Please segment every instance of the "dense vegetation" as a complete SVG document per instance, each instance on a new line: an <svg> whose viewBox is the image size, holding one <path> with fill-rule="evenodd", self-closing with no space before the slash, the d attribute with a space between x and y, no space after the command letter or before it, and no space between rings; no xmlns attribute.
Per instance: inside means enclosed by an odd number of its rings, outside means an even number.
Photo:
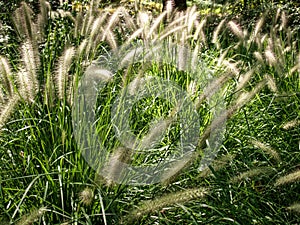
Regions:
<svg viewBox="0 0 300 225"><path fill-rule="evenodd" d="M122 1L122 8L118 2L82 1L58 3L60 1L15 1L1 2L0 51L0 224L159 224L299 224L300 198L299 192L300 166L300 100L299 5L294 1L201 1L187 2L190 7L185 11L162 10L162 2ZM136 172L139 167L157 168L152 172L141 176ZM133 166L127 171L123 164Z"/></svg>

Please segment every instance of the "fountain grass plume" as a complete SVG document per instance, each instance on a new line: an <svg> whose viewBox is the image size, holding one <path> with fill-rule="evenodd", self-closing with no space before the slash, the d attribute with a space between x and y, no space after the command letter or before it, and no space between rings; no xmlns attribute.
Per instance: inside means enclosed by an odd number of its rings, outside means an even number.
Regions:
<svg viewBox="0 0 300 225"><path fill-rule="evenodd" d="M81 203L87 206L91 205L91 204L94 199L94 194L93 190L89 187L86 188L82 191L79 193L79 198Z"/></svg>
<svg viewBox="0 0 300 225"><path fill-rule="evenodd" d="M110 36L112 35L108 35L112 30L114 27L114 25L118 23L120 19L120 15L122 14L123 8L121 7L119 8L117 8L115 12L111 15L107 22L107 24L104 29L102 36L102 41L106 40L107 38L109 39L111 38ZM107 37L108 36L110 37Z"/></svg>
<svg viewBox="0 0 300 225"><path fill-rule="evenodd" d="M157 31L157 30L160 26L161 24L162 26L163 22L167 15L167 11L162 12L156 19L155 17L155 20L153 22L152 26L151 26L149 31L146 37L146 40L150 40L152 36L156 37L155 36L154 32Z"/></svg>
<svg viewBox="0 0 300 225"><path fill-rule="evenodd" d="M257 140L251 140L250 143L254 145L256 147L260 149L264 152L270 156L278 162L280 162L281 161L279 153L274 149L271 147Z"/></svg>
<svg viewBox="0 0 300 225"><path fill-rule="evenodd" d="M247 92L246 92L242 95L239 96L236 101L229 106L229 109L225 110L222 114L215 118L211 123L211 124L206 127L198 142L198 148L202 149L206 145L206 141L209 137L211 133L211 132L218 128L220 124L224 123L225 121L229 119L240 109L247 103L254 98L255 95L264 88L266 84L266 80L264 79L258 83L251 91ZM197 104L198 108L201 104Z"/></svg>
<svg viewBox="0 0 300 225"><path fill-rule="evenodd" d="M38 35L37 39L40 43L41 42L44 40L45 35L45 31L44 31L47 24L48 23L49 15L48 15L51 9L51 8L50 4L46 1L44 0L40 0L39 3L39 8L40 14L38 14L36 22L34 25L37 36Z"/></svg>
<svg viewBox="0 0 300 225"><path fill-rule="evenodd" d="M100 29L101 31L101 26L103 26L103 22L104 24L106 18L108 14L107 12L103 12L103 14L94 20L92 26L91 25L91 30L89 36L88 35L90 42L94 42L96 40L94 39L96 35L99 31Z"/></svg>
<svg viewBox="0 0 300 225"><path fill-rule="evenodd" d="M123 7L120 7L120 14L123 25L126 26L127 29L132 30L136 30L138 28L136 24L136 20L132 18L132 17L129 13L127 9Z"/></svg>
<svg viewBox="0 0 300 225"><path fill-rule="evenodd" d="M252 69L251 69L245 73L240 75L240 76L237 83L235 90L235 92L239 91L246 86L252 77L255 71L255 68L254 68Z"/></svg>
<svg viewBox="0 0 300 225"><path fill-rule="evenodd" d="M260 32L262 27L263 27L265 19L265 18L263 15L256 23L256 25L250 37L250 39L251 41L255 40L258 36L259 32Z"/></svg>
<svg viewBox="0 0 300 225"><path fill-rule="evenodd" d="M287 16L286 15L285 11L282 11L280 18L281 16L281 23L279 28L280 32L281 30L285 30L287 28L288 20Z"/></svg>
<svg viewBox="0 0 300 225"><path fill-rule="evenodd" d="M167 30L160 35L159 40L163 40L167 38L168 37L170 37L170 35L173 35L179 32L183 33L181 32L188 26L184 25L179 25L181 26L173 26L175 27L169 30Z"/></svg>
<svg viewBox="0 0 300 225"><path fill-rule="evenodd" d="M267 81L267 85L272 92L277 93L278 93L278 90L275 80L271 75L267 74L266 73L265 77Z"/></svg>
<svg viewBox="0 0 300 225"><path fill-rule="evenodd" d="M291 68L291 72L289 73L293 73L297 71L300 75L300 52L297 57L297 59L293 68Z"/></svg>
<svg viewBox="0 0 300 225"><path fill-rule="evenodd" d="M109 44L112 49L117 49L118 46L116 37L114 33L112 32L114 31L107 30L106 33L106 38L107 38L106 40L108 44Z"/></svg>
<svg viewBox="0 0 300 225"><path fill-rule="evenodd" d="M231 78L233 74L226 72L224 74L215 79L206 87L205 88L203 92L200 96L198 96L195 102L195 105L197 109L199 109L202 103L205 99L208 99L216 93L219 89L220 88Z"/></svg>
<svg viewBox="0 0 300 225"><path fill-rule="evenodd" d="M4 93L3 90L0 89L0 108L5 101L6 99L6 97Z"/></svg>
<svg viewBox="0 0 300 225"><path fill-rule="evenodd" d="M31 225L35 223L47 210L47 208L45 207L41 207L41 208L33 210L30 214L23 216L20 221L15 224L17 225Z"/></svg>
<svg viewBox="0 0 300 225"><path fill-rule="evenodd" d="M150 126L148 134L143 137L140 144L137 146L135 147L143 149L148 149L155 146L163 138L166 131L174 120L174 119L170 117L168 118L157 121Z"/></svg>
<svg viewBox="0 0 300 225"><path fill-rule="evenodd" d="M19 102L20 98L16 93L15 95L11 96L5 103L1 105L0 118L0 130L6 124L7 120L8 120L15 109L15 108Z"/></svg>
<svg viewBox="0 0 300 225"><path fill-rule="evenodd" d="M1 56L0 57L0 72L1 84L6 94L7 92L8 96L12 96L14 90L13 89L13 77L11 67L7 59Z"/></svg>
<svg viewBox="0 0 300 225"><path fill-rule="evenodd" d="M224 155L219 158L214 160L211 164L211 168L209 167L208 167L201 171L199 175L197 176L198 180L200 178L204 178L209 176L213 174L213 172L215 172L219 171L227 166L235 157L235 155L230 153L225 155Z"/></svg>
<svg viewBox="0 0 300 225"><path fill-rule="evenodd" d="M224 25L226 21L226 19L223 19L218 25L215 29L213 33L212 43L215 44L217 49L220 49L221 48L219 40L219 36L221 29Z"/></svg>
<svg viewBox="0 0 300 225"><path fill-rule="evenodd" d="M25 101L29 102L33 102L35 97L36 91L32 81L31 82L31 77L29 73L24 68L20 68L18 72L17 72L18 90L22 100Z"/></svg>
<svg viewBox="0 0 300 225"><path fill-rule="evenodd" d="M282 127L283 129L287 130L291 129L300 125L300 121L299 119L296 119L289 121L283 124Z"/></svg>
<svg viewBox="0 0 300 225"><path fill-rule="evenodd" d="M275 171L274 168L270 167L259 167L261 168L257 168L249 170L231 178L230 181L232 183L237 183L247 179L252 179L253 177L256 178L261 175L263 176L265 175L269 175L276 172Z"/></svg>
<svg viewBox="0 0 300 225"><path fill-rule="evenodd" d="M204 20L203 18L199 24L197 24L197 26L196 30L193 36L193 39L196 40L200 39L202 44L203 43L206 47L207 45L207 39L205 34L203 30L207 22L207 20L205 17Z"/></svg>
<svg viewBox="0 0 300 225"><path fill-rule="evenodd" d="M130 163L131 159L131 157L133 154L132 150L129 149L124 147L119 147L115 149L114 149L107 161L101 170L101 174L105 174L105 177L103 177L102 182L104 181L107 186L111 186L115 184L115 181L120 179L120 178L125 176L124 172L124 163L126 164Z"/></svg>
<svg viewBox="0 0 300 225"><path fill-rule="evenodd" d="M245 37L245 35L243 31L238 24L233 21L229 21L228 24L228 26L233 33L240 39L243 40Z"/></svg>
<svg viewBox="0 0 300 225"><path fill-rule="evenodd" d="M79 48L78 46L76 53L77 51L77 56L80 60L84 55L85 57L88 53L86 51L88 44L89 40L86 38L80 43Z"/></svg>
<svg viewBox="0 0 300 225"><path fill-rule="evenodd" d="M99 12L98 8L100 1L98 0L92 0L90 4L89 10L86 12L82 12L82 11L77 14L75 20L75 37L83 36L86 37L90 34L90 30L94 20L97 18L100 12Z"/></svg>
<svg viewBox="0 0 300 225"><path fill-rule="evenodd" d="M288 207L287 208L287 209L296 213L300 213L300 203L295 203L293 204Z"/></svg>
<svg viewBox="0 0 300 225"><path fill-rule="evenodd" d="M15 11L12 18L15 26L21 39L25 38L26 39L34 40L35 35L34 25L32 19L33 14L34 16L33 10L29 7L27 3L23 2L22 2L20 7Z"/></svg>
<svg viewBox="0 0 300 225"><path fill-rule="evenodd" d="M192 33L193 28L196 27L197 18L199 17L199 12L197 10L195 6L194 6L190 8L189 7L186 14L187 16L186 21L187 27L187 31L188 33ZM202 25L198 25L199 27L203 27L204 24L200 24Z"/></svg>
<svg viewBox="0 0 300 225"><path fill-rule="evenodd" d="M31 41L32 40L27 40L22 44L21 48L22 60L23 64L22 66L24 69L24 76L28 76L29 77L24 79L31 83L32 84L27 84L28 87L30 87L30 91L28 88L28 92L32 93L31 100L30 98L31 102L34 98L36 93L38 92L39 86L37 75L38 70L40 66L39 52L38 51L33 45Z"/></svg>
<svg viewBox="0 0 300 225"><path fill-rule="evenodd" d="M124 223L129 224L142 218L142 217L155 212L161 209L166 206L176 204L183 204L192 200L197 199L203 199L209 193L208 189L201 187L202 188L185 189L187 190L167 194L161 197L155 199L142 202L138 208L133 210L128 214L123 222Z"/></svg>
<svg viewBox="0 0 300 225"><path fill-rule="evenodd" d="M298 170L296 171L281 177L277 179L274 185L275 186L280 186L292 183L294 183L300 180L300 170Z"/></svg>
<svg viewBox="0 0 300 225"><path fill-rule="evenodd" d="M62 100L66 97L66 92L68 88L70 85L68 84L69 80L69 76L68 72L69 72L73 57L75 55L75 51L74 47L69 47L71 48L66 49L61 57L59 58L58 63L57 69L55 75L56 84L59 98Z"/></svg>
<svg viewBox="0 0 300 225"><path fill-rule="evenodd" d="M256 58L259 63L264 64L265 64L265 62L261 53L257 51L256 50L253 54L255 58Z"/></svg>
<svg viewBox="0 0 300 225"><path fill-rule="evenodd" d="M264 53L267 61L268 62L270 66L276 66L277 64L277 60L274 53L271 48L272 47L268 47L265 51Z"/></svg>

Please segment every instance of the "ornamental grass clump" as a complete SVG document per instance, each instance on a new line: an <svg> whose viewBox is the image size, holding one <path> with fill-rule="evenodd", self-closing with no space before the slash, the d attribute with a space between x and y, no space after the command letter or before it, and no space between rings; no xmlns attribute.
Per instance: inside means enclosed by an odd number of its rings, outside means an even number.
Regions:
<svg viewBox="0 0 300 225"><path fill-rule="evenodd" d="M269 26L266 18L262 16L253 28L245 29L245 25L227 18L220 18L219 24L211 23L210 15L202 15L196 7L190 7L184 12L165 11L156 16L143 11L132 15L124 6L113 9L99 9L100 0L94 1L83 11L71 13L61 8L54 12L46 1L41 0L39 14L35 16L28 4L22 3L13 16L16 32L20 41L18 49L20 55L11 61L5 56L0 56L0 156L1 186L0 218L7 216L10 224L30 224L35 222L41 224L134 224L162 224L166 223L203 224L232 222L252 224L257 223L297 223L296 219L281 210L282 198L288 189L298 186L299 171L279 176L287 168L297 165L298 155L292 151L299 148L294 141L299 123L298 106L300 59L294 31L287 27L287 16L280 11L276 16L276 24ZM146 86L146 81L150 76L170 83L185 94L184 99L190 102L200 124L193 136L195 143L189 145L191 152L187 154L180 150L183 131L188 130L193 124L184 125L182 110L183 98L172 103L155 95L138 97L141 90L167 92L163 85ZM161 166L170 159L175 151L181 160L170 161L164 170L135 177L140 180L144 177L160 176L159 184L131 186L126 184L127 174L137 168ZM96 93L95 104L91 110L95 120L86 117L88 110L79 115L73 111L86 109L83 101L75 101L79 90L87 93L83 97L88 103ZM128 103L136 100L131 109L123 112L124 107L112 107L124 90L132 98ZM117 115L128 116L128 130L119 127L114 119ZM283 208L297 212L298 203L289 202ZM28 209L39 204L42 208L27 215ZM91 128L77 129L83 124L92 124ZM84 116L77 124L72 123L77 117ZM256 189L263 185L264 195ZM80 144L78 137L88 137ZM100 87L93 84L101 81L104 85ZM94 168L87 159L94 159ZM263 212L258 211L260 207L265 208ZM127 132L121 139L121 132ZM267 180L273 185L265 185ZM275 186L279 194L273 192ZM225 127L223 132L216 132ZM93 135L85 135L92 131Z"/></svg>

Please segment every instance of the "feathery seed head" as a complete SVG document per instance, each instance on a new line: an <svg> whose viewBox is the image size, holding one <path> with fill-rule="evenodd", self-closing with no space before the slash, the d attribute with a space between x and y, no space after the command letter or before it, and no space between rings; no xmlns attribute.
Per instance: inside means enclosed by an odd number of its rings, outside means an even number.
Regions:
<svg viewBox="0 0 300 225"><path fill-rule="evenodd" d="M180 160L176 160L175 162L169 164L169 167L165 169L161 176L161 182L165 185L172 183L176 178L183 170L183 169L188 167L191 163L191 159L195 157L197 157L197 153L193 153L191 154L187 154L183 156Z"/></svg>
<svg viewBox="0 0 300 225"><path fill-rule="evenodd" d="M262 55L260 54L262 53L260 53L256 51L256 52L253 53L255 58L261 63L264 64L264 60Z"/></svg>
<svg viewBox="0 0 300 225"><path fill-rule="evenodd" d="M249 93L247 92L243 92L239 93L239 96L237 100L236 101L236 105L237 105L239 106L244 104L245 101L246 103L249 99Z"/></svg>
<svg viewBox="0 0 300 225"><path fill-rule="evenodd" d="M265 52L265 56L267 60L271 66L276 66L277 62L277 61L274 54L270 48L268 48Z"/></svg>
<svg viewBox="0 0 300 225"><path fill-rule="evenodd" d="M136 38L140 37L144 40L146 39L145 37L147 36L148 28L143 27L138 29L129 37L128 38L122 46L124 48L125 46L125 48L132 44L133 41L137 39Z"/></svg>
<svg viewBox="0 0 300 225"><path fill-rule="evenodd" d="M292 120L286 123L282 126L283 129L288 130L297 126L300 125L300 120L296 119L294 120Z"/></svg>
<svg viewBox="0 0 300 225"><path fill-rule="evenodd" d="M219 57L217 63L217 67L221 67L223 63L223 60L224 62L226 55L227 57L228 51L228 49L223 52L222 53Z"/></svg>
<svg viewBox="0 0 300 225"><path fill-rule="evenodd" d="M156 145L164 136L165 132L168 128L172 122L174 120L171 118L166 119L160 120L154 123L150 126L150 129L147 135L146 135L142 138L140 146L137 146L137 148L142 149L148 149L152 147L155 147L155 143Z"/></svg>
<svg viewBox="0 0 300 225"><path fill-rule="evenodd" d="M141 12L141 10L138 14L138 23L139 27L145 28L149 26L150 24L150 17L148 13L144 12Z"/></svg>
<svg viewBox="0 0 300 225"><path fill-rule="evenodd" d="M256 38L264 23L264 19L266 18L262 17L261 17L256 24L254 31L253 30L252 36L253 40L256 39Z"/></svg>
<svg viewBox="0 0 300 225"><path fill-rule="evenodd" d="M124 176L124 163L129 163L131 160L132 151L126 148L122 147L119 147L113 151L108 160L108 161L101 170L102 170L101 174L105 174L105 179L107 186L109 186L113 185L115 180L119 180L120 178Z"/></svg>
<svg viewBox="0 0 300 225"><path fill-rule="evenodd" d="M85 54L84 53L84 52L87 46L88 42L88 40L86 39L84 39L79 46L77 50L77 53L79 57Z"/></svg>
<svg viewBox="0 0 300 225"><path fill-rule="evenodd" d="M121 19L125 22L126 26L127 27L132 30L136 30L137 29L136 22L129 13L127 9L123 7L120 8L120 13Z"/></svg>
<svg viewBox="0 0 300 225"><path fill-rule="evenodd" d="M220 43L218 39L219 39L219 34L221 30L221 29L224 25L224 24L226 21L226 19L223 19L218 25L214 31L213 34L212 43L216 45L217 49L220 49Z"/></svg>
<svg viewBox="0 0 300 225"><path fill-rule="evenodd" d="M187 32L190 33L192 32L192 28L196 26L197 20L197 16L198 18L199 14L196 10L196 7L194 6L190 8L187 13L187 23L186 21L187 27ZM198 23L197 25L199 25Z"/></svg>
<svg viewBox="0 0 300 225"><path fill-rule="evenodd" d="M39 14L36 22L34 25L37 36L38 41L42 41L44 37L45 33L44 30L46 26L48 19L48 13L50 12L51 8L50 4L44 0L40 0L39 2L40 4L39 11L40 9L40 14Z"/></svg>
<svg viewBox="0 0 300 225"><path fill-rule="evenodd" d="M236 176L231 178L229 182L236 183L240 182L246 179L251 179L252 177L256 177L260 175L268 175L276 171L271 167L262 167L260 168L252 169L248 171L242 173Z"/></svg>
<svg viewBox="0 0 300 225"><path fill-rule="evenodd" d="M236 63L232 63L227 60L223 60L223 66L224 64L229 71L227 71L231 73L235 76L238 76L240 73L239 69L237 68L238 62Z"/></svg>
<svg viewBox="0 0 300 225"><path fill-rule="evenodd" d="M19 8L14 12L13 19L14 24L18 32L22 39L24 38L32 40L35 40L34 36L35 38L36 33L34 29L34 25L32 19L32 15L34 15L34 14L31 8L24 2L22 2L20 8Z"/></svg>
<svg viewBox="0 0 300 225"><path fill-rule="evenodd" d="M17 94L15 94L7 101L9 102L5 102L4 106L2 105L1 104L0 121L0 128L2 128L5 124L14 110L19 101L20 98L19 97Z"/></svg>
<svg viewBox="0 0 300 225"><path fill-rule="evenodd" d="M300 213L300 203L295 203L286 208L289 210L293 211L297 213Z"/></svg>
<svg viewBox="0 0 300 225"><path fill-rule="evenodd" d="M22 56L23 66L25 70L28 74L29 76L29 80L32 84L32 88L31 92L35 94L38 90L38 86L37 71L40 65L39 54L39 53L30 40L28 40L22 44L21 48Z"/></svg>
<svg viewBox="0 0 300 225"><path fill-rule="evenodd" d="M172 193L153 200L144 201L138 208L130 212L126 219L126 222L130 223L139 219L148 214L156 211L166 206L176 204L181 204L187 202L191 200L200 198L201 199L205 197L208 193L208 190L204 188L196 188L194 189L189 189L179 192Z"/></svg>
<svg viewBox="0 0 300 225"><path fill-rule="evenodd" d="M252 69L246 72L246 73L241 75L238 80L237 86L236 87L236 91L238 91L242 89L248 82L251 78L254 73L254 69Z"/></svg>
<svg viewBox="0 0 300 225"><path fill-rule="evenodd" d="M300 170L298 170L289 174L279 178L280 179L277 179L274 185L275 186L279 186L291 183L296 182L300 180Z"/></svg>
<svg viewBox="0 0 300 225"><path fill-rule="evenodd" d="M269 155L277 161L280 161L280 157L277 151L271 147L259 141L255 140L251 140L250 142L255 146L263 151Z"/></svg>
<svg viewBox="0 0 300 225"><path fill-rule="evenodd" d="M42 208L35 210L28 215L23 216L21 220L16 224L18 225L30 225L37 221L44 213L46 210L45 206L44 208L43 206Z"/></svg>
<svg viewBox="0 0 300 225"><path fill-rule="evenodd" d="M160 25L164 23L163 22L165 18L166 17L168 12L166 10L160 14L153 22L150 28L149 32L146 37L147 40L150 40L152 36L155 36L154 32L155 32Z"/></svg>
<svg viewBox="0 0 300 225"><path fill-rule="evenodd" d="M276 24L278 22L279 18L281 15L282 10L279 8L278 8L276 12L275 19L274 23Z"/></svg>
<svg viewBox="0 0 300 225"><path fill-rule="evenodd" d="M228 24L228 25L230 29L238 38L243 39L245 38L245 35L243 31L240 27L239 25L232 21L231 20Z"/></svg>
<svg viewBox="0 0 300 225"><path fill-rule="evenodd" d="M177 59L178 57L177 62L177 64L178 70L183 71L185 70L188 65L186 64L190 63L186 60L189 60L190 53L189 49L182 45L179 45L177 51L178 51L177 56L178 54Z"/></svg>
<svg viewBox="0 0 300 225"><path fill-rule="evenodd" d="M13 78L11 68L9 63L7 59L1 56L0 57L0 79L3 87L9 96L12 96L13 92L13 86L12 81L13 83Z"/></svg>
<svg viewBox="0 0 300 225"><path fill-rule="evenodd" d="M262 36L261 39L256 39L257 41L258 46L260 46L261 47L264 43L268 37L268 34L266 34Z"/></svg>
<svg viewBox="0 0 300 225"><path fill-rule="evenodd" d="M30 76L29 72L26 71L26 69L22 68L18 71L17 76L19 88L19 92L22 99L26 101L33 102L35 97L36 90Z"/></svg>
<svg viewBox="0 0 300 225"><path fill-rule="evenodd" d="M116 37L112 31L109 30L105 33L107 33L106 40L110 46L112 50L113 49L117 49L118 46L117 43Z"/></svg>
<svg viewBox="0 0 300 225"><path fill-rule="evenodd" d="M195 81L191 81L188 86L187 88L187 92L191 95L190 96L196 95L195 94L197 90L197 82Z"/></svg>
<svg viewBox="0 0 300 225"><path fill-rule="evenodd" d="M242 93L236 101L235 106L234 104L231 109L233 113L234 112L239 109L252 99L266 84L268 82L265 79L261 81L249 92L246 92Z"/></svg>
<svg viewBox="0 0 300 225"><path fill-rule="evenodd" d="M299 54L296 61L294 66L290 69L289 73L290 75L291 74L297 71L297 69L299 74L300 72L300 54ZM287 77L288 75L288 74L286 75Z"/></svg>
<svg viewBox="0 0 300 225"><path fill-rule="evenodd" d="M214 171L218 171L222 169L235 158L235 155L231 154L226 154L228 155L224 155L218 159L216 159L212 162L211 167L212 167ZM198 178L203 178L208 176L212 174L212 170L208 167L203 170L202 170L198 176Z"/></svg>
<svg viewBox="0 0 300 225"><path fill-rule="evenodd" d="M203 94L200 95L197 99L196 104L195 102L196 108L199 108L201 104L201 103L204 99L208 99L215 94L224 83L231 77L233 77L230 74L226 73L221 76L217 78L213 81L204 89Z"/></svg>
<svg viewBox="0 0 300 225"><path fill-rule="evenodd" d="M94 41L94 38L96 35L100 30L100 25L101 27L106 18L107 13L105 11L102 15L94 20L92 25L90 34L89 35L90 41Z"/></svg>
<svg viewBox="0 0 300 225"><path fill-rule="evenodd" d="M107 23L107 25L104 29L104 32L102 36L102 41L107 40L107 41L111 41L110 39L113 34L112 35L113 26L118 23L121 18L123 8L121 7L120 7L112 14Z"/></svg>
<svg viewBox="0 0 300 225"><path fill-rule="evenodd" d="M80 35L85 37L89 35L91 27L92 24L95 18L96 17L92 14L89 14L83 17L83 19L82 24L78 25L78 30L80 26L81 29L80 34Z"/></svg>
<svg viewBox="0 0 300 225"><path fill-rule="evenodd" d="M6 99L6 97L2 90L0 88L0 108L2 108Z"/></svg>
<svg viewBox="0 0 300 225"><path fill-rule="evenodd" d="M207 19L205 18L203 19L202 19L200 23L197 26L195 33L194 32L193 38L194 40L198 40L199 36L200 37L202 42L205 44L206 44L206 39L203 29L207 21Z"/></svg>
<svg viewBox="0 0 300 225"><path fill-rule="evenodd" d="M275 93L279 92L278 91L276 83L273 77L267 74L266 73L265 77L267 81L267 84L271 91L273 91Z"/></svg>
<svg viewBox="0 0 300 225"><path fill-rule="evenodd" d="M287 25L288 22L287 17L284 11L281 13L281 24L279 30L283 30L286 29Z"/></svg>
<svg viewBox="0 0 300 225"><path fill-rule="evenodd" d="M80 200L84 205L89 206L92 202L94 198L94 193L92 189L88 187L86 188L81 192L80 191L79 198Z"/></svg>
<svg viewBox="0 0 300 225"><path fill-rule="evenodd" d="M174 1L170 0L168 0L166 3L166 10L168 13L169 14L173 11L174 5Z"/></svg>
<svg viewBox="0 0 300 225"><path fill-rule="evenodd" d="M75 54L75 50L74 47L71 47L67 49L59 59L58 63L58 67L56 73L56 83L58 91L58 94L60 99L64 99L65 98L65 94L68 86L67 84L68 80L68 72L72 63L72 59Z"/></svg>

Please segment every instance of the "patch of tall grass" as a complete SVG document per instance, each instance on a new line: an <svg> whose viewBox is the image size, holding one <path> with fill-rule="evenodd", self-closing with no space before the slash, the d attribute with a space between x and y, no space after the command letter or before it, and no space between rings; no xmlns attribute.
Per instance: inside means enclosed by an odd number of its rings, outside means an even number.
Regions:
<svg viewBox="0 0 300 225"><path fill-rule="evenodd" d="M199 13L195 7L179 13L167 11L155 16L143 11L131 16L125 7L119 7L112 11L98 9L99 1L92 1L88 9L74 14L63 10L53 11L45 0L40 0L40 14L34 15L27 3L22 3L13 16L16 33L20 41L16 58L1 56L0 61L0 161L0 219L8 224L156 224L295 224L299 219L299 192L299 89L300 57L297 33L286 25L287 15L279 9L272 25L267 25L262 17L252 29L246 29L237 22L224 18L218 25L210 24L210 18ZM120 163L135 165L154 165L176 151L171 148L178 140L179 125L177 115L177 105L151 95L138 101L128 114L131 132L142 139L140 149L146 149L155 142L159 143L153 151L143 155L137 153L120 141L111 117L117 97L125 90L134 95L149 76L171 81L187 93L194 105L201 123L196 149L191 157L174 164L161 176L167 176L163 183L138 186L131 186L114 181L122 173ZM97 99L95 130L106 148L108 157L97 171L83 157L81 146L75 136L89 131L83 129L74 134L72 109L79 107L74 100L81 80L86 76L95 81L100 77L108 83L99 91ZM218 155L202 168L201 161L210 136L225 122L226 130ZM160 50L174 46L173 61L163 55L159 63L135 62L137 55L134 47L139 47L141 42L146 50L153 50L149 57L158 57ZM221 102L214 102L214 96L222 96L227 107L219 114L215 112ZM122 59L120 65L113 65L112 56L117 52ZM102 62L107 62L115 71L99 67ZM101 169L109 174L102 177ZM192 65L197 65L191 70L187 70ZM86 140L90 145L94 140Z"/></svg>

